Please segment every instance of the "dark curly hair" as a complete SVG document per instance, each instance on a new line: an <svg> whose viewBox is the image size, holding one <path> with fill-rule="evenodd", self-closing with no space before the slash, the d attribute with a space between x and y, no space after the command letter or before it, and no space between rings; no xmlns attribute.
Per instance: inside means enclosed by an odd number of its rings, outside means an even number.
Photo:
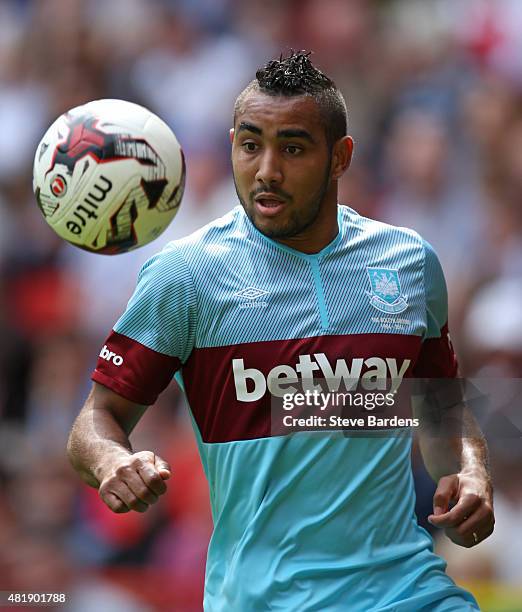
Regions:
<svg viewBox="0 0 522 612"><path fill-rule="evenodd" d="M343 96L332 80L312 64L310 58L311 52L303 51L298 52L292 51L286 59L281 55L279 59L269 61L264 68L257 70L255 79L249 83L236 100L234 108L234 121L248 95L253 91L260 91L265 94L273 96L285 96L289 97L307 95L312 97L318 105L325 129L327 141L330 147L347 133L347 110Z"/></svg>

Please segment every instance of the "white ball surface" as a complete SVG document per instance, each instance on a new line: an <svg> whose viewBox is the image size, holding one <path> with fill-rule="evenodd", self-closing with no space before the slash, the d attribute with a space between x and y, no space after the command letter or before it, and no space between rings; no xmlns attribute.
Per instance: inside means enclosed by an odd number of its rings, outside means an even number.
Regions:
<svg viewBox="0 0 522 612"><path fill-rule="evenodd" d="M185 184L185 164L182 150L172 130L157 116L142 106L122 100L105 99L91 102L64 113L47 130L36 150L33 173L33 187L38 204L46 221L57 234L75 246L97 253L116 254L139 248L159 236L174 218L179 208Z"/></svg>

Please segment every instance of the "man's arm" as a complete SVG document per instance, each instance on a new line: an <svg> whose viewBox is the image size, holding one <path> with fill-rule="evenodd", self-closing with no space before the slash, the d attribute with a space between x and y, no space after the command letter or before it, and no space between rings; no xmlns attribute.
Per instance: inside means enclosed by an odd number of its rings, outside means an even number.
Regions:
<svg viewBox="0 0 522 612"><path fill-rule="evenodd" d="M419 445L426 468L433 480L438 483L433 502L433 514L428 517L429 522L438 528L444 528L447 535L454 543L467 547L471 547L491 535L494 528L493 495L488 463L488 454L486 442L479 427L469 409L461 404L448 408L435 409L429 400L415 404L414 411L420 422L419 433Z"/></svg>
<svg viewBox="0 0 522 612"><path fill-rule="evenodd" d="M427 470L437 484L433 505L433 514L427 518L435 526L444 528L449 538L457 544L470 547L489 536L493 530L494 523L491 480L489 475L487 448L482 432L463 401L464 394L459 375L457 359L451 341L448 328L448 297L443 271L437 256L431 245L424 240L424 273L426 312L426 328L420 352L412 373L423 386L418 397L414 398L413 407L420 424L418 431L421 451Z"/></svg>
<svg viewBox="0 0 522 612"><path fill-rule="evenodd" d="M131 402L98 383L94 383L91 392L73 425L68 441L67 452L73 466L87 484L99 489L99 495L110 509L119 513L131 510L143 512L167 490L164 481L170 477L170 468L166 462L150 451L133 452L129 439L129 435L147 407Z"/></svg>

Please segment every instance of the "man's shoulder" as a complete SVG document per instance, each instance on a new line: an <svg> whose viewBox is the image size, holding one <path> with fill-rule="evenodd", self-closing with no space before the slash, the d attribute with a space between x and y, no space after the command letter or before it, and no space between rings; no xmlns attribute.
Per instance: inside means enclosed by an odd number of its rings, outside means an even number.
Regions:
<svg viewBox="0 0 522 612"><path fill-rule="evenodd" d="M423 261L426 255L426 247L429 246L419 233L408 227L402 227L367 217L360 214L348 206L340 206L341 212L341 218L344 228L345 244L348 250L359 249L379 257L386 255L401 259L405 257Z"/></svg>
<svg viewBox="0 0 522 612"><path fill-rule="evenodd" d="M423 246L424 240L416 231L410 228L394 225L368 217L361 215L353 209L345 205L340 205L341 217L343 223L347 230L346 234L349 239L357 238L372 241L372 240L379 241L386 239L394 246L400 243L410 244L416 246Z"/></svg>
<svg viewBox="0 0 522 612"><path fill-rule="evenodd" d="M188 283L194 286L200 281L206 283L231 265L231 259L237 260L243 258L243 249L248 241L244 240L247 232L245 225L245 220L241 207L235 207L223 216L208 223L191 234L167 243L162 250L146 261L141 271L141 276L146 272L148 278L155 278L155 282L168 285L183 283Z"/></svg>
<svg viewBox="0 0 522 612"><path fill-rule="evenodd" d="M172 241L166 245L165 250L170 250L174 249L179 251L187 257L218 254L231 240L237 240L241 238L245 231L244 215L240 206L236 206L226 214L208 223L190 234L186 236Z"/></svg>
<svg viewBox="0 0 522 612"><path fill-rule="evenodd" d="M200 264L207 260L214 260L218 257L223 255L229 250L231 241L241 244L241 238L245 232L244 221L241 207L237 206L224 215L208 223L190 234L166 243L162 250L156 253L149 261L154 261L161 265L170 267L176 262L185 266L192 263Z"/></svg>

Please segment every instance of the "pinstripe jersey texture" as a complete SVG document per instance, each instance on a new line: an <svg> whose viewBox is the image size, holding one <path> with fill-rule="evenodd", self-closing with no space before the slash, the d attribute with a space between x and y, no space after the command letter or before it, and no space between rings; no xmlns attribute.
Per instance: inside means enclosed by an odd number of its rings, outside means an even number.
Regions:
<svg viewBox="0 0 522 612"><path fill-rule="evenodd" d="M447 318L446 293L443 274L433 249L412 230L392 226L362 217L347 207L339 206L340 234L319 254L307 255L270 240L254 229L239 206L224 217L184 239L173 242L146 263L140 273L137 289L126 312L113 328L160 352L179 357L183 363L194 348L313 336L319 333L333 334L384 333L408 333L424 337L436 337ZM400 261L400 279L403 292L408 296L408 323L406 327L387 329L375 317L382 314L370 306L367 267L393 268ZM251 287L268 293L250 301L236 294ZM432 318L426 319L426 298L431 301ZM161 316L161 330L150 322L157 316ZM152 283L153 301L147 296ZM321 302L327 314L321 318Z"/></svg>
<svg viewBox="0 0 522 612"><path fill-rule="evenodd" d="M206 611L392 611L477 609L472 596L457 587L444 572L445 563L433 553L431 537L417 525L410 462L411 441L408 432L388 437L346 437L341 433L306 432L274 437L247 432L265 431L256 425L270 407L266 397L251 403L239 397L231 365L233 359L267 377L269 368L280 363L295 367L302 354L324 354L334 366L335 359L363 357L409 358L413 368L425 342L439 338L447 317L447 298L443 274L433 249L414 232L364 218L348 207L338 206L339 235L318 254L306 255L275 242L258 232L239 207L190 236L172 243L142 267L136 291L113 331L148 349L180 360L181 368L175 375L186 391L199 449L209 483L214 529L208 552L204 606ZM137 386L147 386L148 380L126 365ZM444 375L434 369L430 376Z"/></svg>

